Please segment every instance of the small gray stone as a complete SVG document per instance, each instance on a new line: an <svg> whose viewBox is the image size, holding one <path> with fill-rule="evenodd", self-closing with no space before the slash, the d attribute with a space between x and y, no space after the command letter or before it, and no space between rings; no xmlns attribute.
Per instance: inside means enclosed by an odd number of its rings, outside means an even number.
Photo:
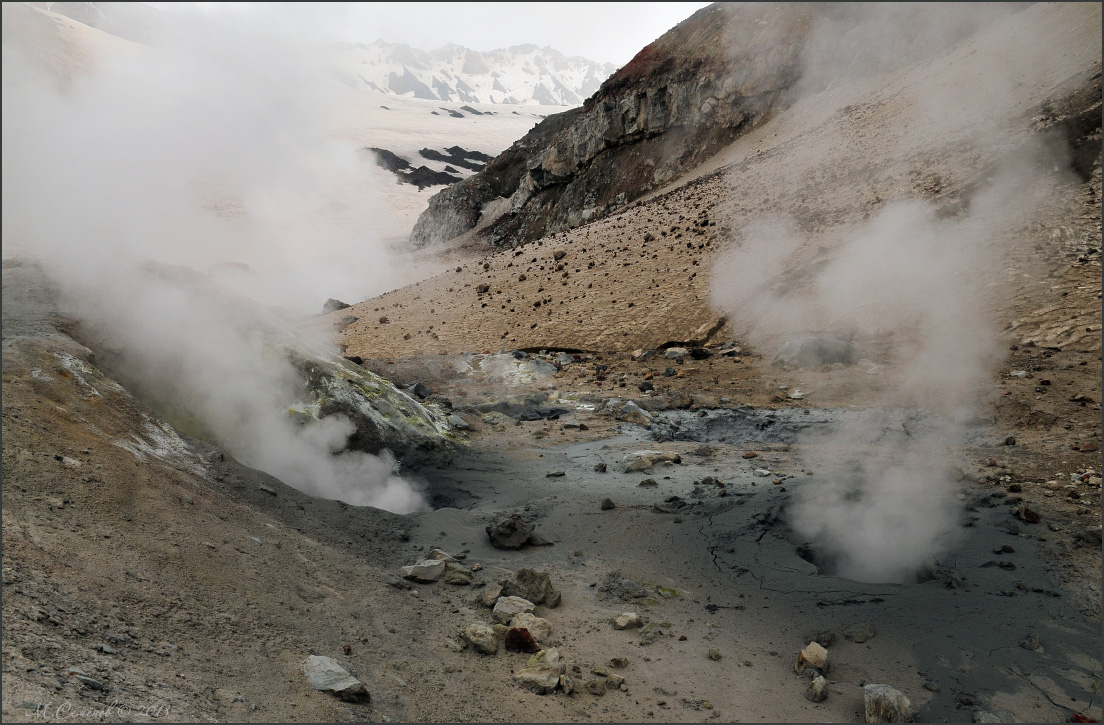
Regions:
<svg viewBox="0 0 1104 725"><path fill-rule="evenodd" d="M501 596L503 588L501 584L489 584L481 595L481 602L484 607L493 607L500 596Z"/></svg>
<svg viewBox="0 0 1104 725"><path fill-rule="evenodd" d="M424 559L413 565L401 567L403 578L421 583L428 583L437 581L445 575L447 565L446 562L440 560Z"/></svg>
<svg viewBox="0 0 1104 725"><path fill-rule="evenodd" d="M812 702L817 703L824 701L827 697L827 681L821 674L813 677L808 686L805 693L805 697Z"/></svg>
<svg viewBox="0 0 1104 725"><path fill-rule="evenodd" d="M714 649L710 649L708 652L708 658L713 661L718 661L722 659L722 655L718 650Z"/></svg>
<svg viewBox="0 0 1104 725"><path fill-rule="evenodd" d="M641 619L637 613L623 613L615 618L614 623L614 628L618 630L640 627L642 623Z"/></svg>
<svg viewBox="0 0 1104 725"><path fill-rule="evenodd" d="M470 426L462 417L455 413L449 415L447 420L449 425L454 428L462 431L470 429Z"/></svg>
<svg viewBox="0 0 1104 725"><path fill-rule="evenodd" d="M493 547L500 549L518 549L525 544L535 529L535 524L524 521L518 514L512 514L511 516L488 525L486 531Z"/></svg>
<svg viewBox="0 0 1104 725"><path fill-rule="evenodd" d="M462 638L475 649L485 655L494 655L497 653L498 643L494 630L491 626L481 623L474 623L467 626L462 632Z"/></svg>
<svg viewBox="0 0 1104 725"><path fill-rule="evenodd" d="M449 561L446 565L446 569L443 581L447 584L466 586L470 585L472 581L473 575L472 571L462 564Z"/></svg>
<svg viewBox="0 0 1104 725"><path fill-rule="evenodd" d="M864 688L864 707L865 723L884 723L913 722L910 701L903 693L887 685L881 684L866 684Z"/></svg>
<svg viewBox="0 0 1104 725"><path fill-rule="evenodd" d="M608 497L603 499L600 505L601 510L610 510L616 508L616 504Z"/></svg>
<svg viewBox="0 0 1104 725"><path fill-rule="evenodd" d="M543 650L530 657L525 667L514 675L514 680L523 686L543 695L552 693L560 683L560 677L565 674L566 666L560 659L559 651L552 647L551 649Z"/></svg>
<svg viewBox="0 0 1104 725"><path fill-rule="evenodd" d="M370 700L370 695L365 685L358 680L341 664L329 657L312 655L303 662L303 671L316 690L330 692L344 700L351 701Z"/></svg>
<svg viewBox="0 0 1104 725"><path fill-rule="evenodd" d="M535 607L533 603L520 597L512 596L505 596L498 598L492 611L492 617L496 622L505 623L509 622L515 615L525 612L531 613Z"/></svg>
<svg viewBox="0 0 1104 725"><path fill-rule="evenodd" d="M588 693L597 696L603 696L606 691L606 685L604 680L592 679L587 682L584 687Z"/></svg>

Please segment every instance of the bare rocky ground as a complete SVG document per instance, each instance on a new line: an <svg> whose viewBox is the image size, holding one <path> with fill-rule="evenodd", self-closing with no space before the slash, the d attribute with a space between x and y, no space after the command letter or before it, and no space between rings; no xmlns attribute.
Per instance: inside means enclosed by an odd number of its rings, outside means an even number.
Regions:
<svg viewBox="0 0 1104 725"><path fill-rule="evenodd" d="M1005 354L966 404L977 416L970 437L944 454L959 471L960 540L908 584L864 584L833 575L788 527L787 505L794 494L825 479L808 461L825 455L792 431L874 413L887 402L919 409L924 401L894 400L895 340L873 335L855 339L864 359L857 365L790 371L770 365L775 349L739 318L723 320L709 302L714 256L748 220L772 208L796 209L813 260L888 201L920 197L952 214L992 163L1099 100L1099 6L1069 6L1018 19L1038 26L1042 43L1067 47L1068 68L1036 68L1021 102L990 101L1007 122L995 147L967 146L968 113L958 126L927 132L891 122L917 111L926 83L962 81L984 71L961 61L992 49L998 38L981 38L954 56L878 87L842 89L830 105L796 106L735 144L687 184L678 184L613 217L540 241L488 255L462 238L445 250L448 272L319 318L365 366L403 385L423 384L468 424L468 450L446 465L418 471L436 510L404 517L308 497L198 441L181 437L96 368L91 352L64 333L43 280L25 265L5 263L3 319L3 714L5 720L484 721L862 721L864 684L887 683L908 695L917 721L969 722L985 711L1029 723L1101 717L1100 278L1100 165L1081 180L1055 175L1049 201L1008 220L1001 283L992 297ZM548 572L563 601L535 609L553 628L540 642L559 651L575 690L539 696L514 682L530 655L498 648L492 657L463 644L462 628L493 620L483 594L523 567ZM314 690L299 670L308 655L332 656L365 683L372 701L353 704ZM399 575L435 547L461 557L471 584L411 583ZM502 551L489 545L485 526L515 511L551 544ZM798 652L814 638L828 647L827 699L815 704L804 697L809 678L793 671ZM623 474L626 456L645 449L669 454L670 462ZM858 156L880 173L849 181L844 160ZM1087 11L1096 41L1075 43L1067 35ZM641 628L615 629L611 620L628 611L640 615ZM884 435L901 437L906 425L889 418ZM866 623L872 639L849 628Z"/></svg>

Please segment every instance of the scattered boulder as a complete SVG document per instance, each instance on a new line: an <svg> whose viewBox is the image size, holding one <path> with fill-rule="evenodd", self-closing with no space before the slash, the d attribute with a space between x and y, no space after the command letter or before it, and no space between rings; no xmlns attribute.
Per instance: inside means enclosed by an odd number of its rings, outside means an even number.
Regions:
<svg viewBox="0 0 1104 725"><path fill-rule="evenodd" d="M462 632L462 638L475 649L483 654L490 655L494 655L497 653L498 641L495 635L494 629L490 626L483 623L475 623L467 626Z"/></svg>
<svg viewBox="0 0 1104 725"><path fill-rule="evenodd" d="M616 504L611 499L607 497L602 500L600 506L600 510L610 510L616 508Z"/></svg>
<svg viewBox="0 0 1104 725"><path fill-rule="evenodd" d="M324 303L322 311L324 313L345 309L346 309L352 306L334 298L330 298Z"/></svg>
<svg viewBox="0 0 1104 725"><path fill-rule="evenodd" d="M598 473L603 473L607 472L607 464L603 462L595 463L594 471Z"/></svg>
<svg viewBox="0 0 1104 725"><path fill-rule="evenodd" d="M473 572L468 568L460 563L448 562L446 565L446 570L444 576L444 582L447 584L466 586L471 584L473 577Z"/></svg>
<svg viewBox="0 0 1104 725"><path fill-rule="evenodd" d="M910 701L903 693L887 685L881 684L868 684L864 686L865 723L886 723L913 722Z"/></svg>
<svg viewBox="0 0 1104 725"><path fill-rule="evenodd" d="M629 400L620 410L617 414L616 419L646 427L650 426L652 417L649 413L633 402Z"/></svg>
<svg viewBox="0 0 1104 725"><path fill-rule="evenodd" d="M844 632L844 639L858 643L862 643L874 637L875 633L872 625L868 622L865 622L849 626Z"/></svg>
<svg viewBox="0 0 1104 725"><path fill-rule="evenodd" d="M628 659L625 657L614 657L609 660L609 666L611 667L620 669L628 666Z"/></svg>
<svg viewBox="0 0 1104 725"><path fill-rule="evenodd" d="M448 424L455 429L463 431L470 429L470 425L459 414L453 413L448 416Z"/></svg>
<svg viewBox="0 0 1104 725"><path fill-rule="evenodd" d="M443 561L431 559L426 559L420 561L413 565L402 567L403 578L422 583L429 583L437 581L445 575L447 564Z"/></svg>
<svg viewBox="0 0 1104 725"><path fill-rule="evenodd" d="M438 548L433 548L425 558L429 560L434 560L443 561L447 563L459 563L459 560Z"/></svg>
<svg viewBox="0 0 1104 725"><path fill-rule="evenodd" d="M680 454L650 450L642 450L627 454L622 461L622 472L627 473L642 471L648 471L658 464L667 462L681 464L682 460Z"/></svg>
<svg viewBox="0 0 1104 725"><path fill-rule="evenodd" d="M815 642L823 647L827 648L833 646L836 640L836 636L834 632L829 630L823 630L811 634L806 637L807 641Z"/></svg>
<svg viewBox="0 0 1104 725"><path fill-rule="evenodd" d="M535 636L527 628L521 627L511 627L506 633L504 638L505 648L509 651L519 651L532 654L542 650Z"/></svg>
<svg viewBox="0 0 1104 725"><path fill-rule="evenodd" d="M817 703L824 701L827 697L827 681L822 675L816 675L810 682L805 693L805 697L812 702Z"/></svg>
<svg viewBox="0 0 1104 725"><path fill-rule="evenodd" d="M492 611L492 617L494 621L502 623L508 622L516 615L525 612L531 613L535 607L533 603L520 597L514 596L502 596L496 602Z"/></svg>
<svg viewBox="0 0 1104 725"><path fill-rule="evenodd" d="M566 474L566 472L562 470L551 470L546 473L546 477L564 477Z"/></svg>
<svg viewBox="0 0 1104 725"><path fill-rule="evenodd" d="M520 549L534 532L535 528L534 524L523 520L518 514L513 514L508 517L488 525L486 531L494 548L501 549Z"/></svg>
<svg viewBox="0 0 1104 725"><path fill-rule="evenodd" d="M526 568L518 570L513 579L502 583L502 596L519 597L534 604L542 604L550 608L554 608L558 606L561 600L561 594L552 585L549 575L545 572L541 572Z"/></svg>
<svg viewBox="0 0 1104 725"><path fill-rule="evenodd" d="M615 618L613 625L616 630L621 630L640 627L642 625L642 621L639 615L635 613L623 613Z"/></svg>
<svg viewBox="0 0 1104 725"><path fill-rule="evenodd" d="M835 364L854 365L860 358L858 347L849 342L826 337L804 337L788 341L781 347L772 360L773 365L791 368L820 369L822 366Z"/></svg>
<svg viewBox="0 0 1104 725"><path fill-rule="evenodd" d="M539 651L529 659L525 667L514 675L515 681L539 694L552 694L560 682L560 678L565 672L566 666L561 660L558 650L552 648Z"/></svg>
<svg viewBox="0 0 1104 725"><path fill-rule="evenodd" d="M489 291L489 284L485 283L477 284L476 291L478 294L483 294Z"/></svg>
<svg viewBox="0 0 1104 725"><path fill-rule="evenodd" d="M803 673L808 667L817 670L820 674L828 671L828 653L826 649L814 641L808 644L799 654L795 666L795 671L799 674Z"/></svg>
<svg viewBox="0 0 1104 725"><path fill-rule="evenodd" d="M562 259L566 256L567 252L564 248L558 248L554 250L553 255L554 260L558 261Z"/></svg>
<svg viewBox="0 0 1104 725"><path fill-rule="evenodd" d="M695 360L703 360L712 357L713 352L707 348L699 347L695 347L690 350L690 357Z"/></svg>
<svg viewBox="0 0 1104 725"><path fill-rule="evenodd" d="M527 630L539 641L543 641L547 639L551 636L552 628L552 624L549 620L538 617L531 613L524 612L513 617L510 623L511 628L523 628Z"/></svg>
<svg viewBox="0 0 1104 725"><path fill-rule="evenodd" d="M565 695L569 695L575 690L575 683L573 678L565 673L566 674L561 675L559 680L560 686Z"/></svg>
<svg viewBox="0 0 1104 725"><path fill-rule="evenodd" d="M365 685L358 680L343 666L335 660L330 657L311 655L303 663L302 670L309 680L314 689L334 694L344 700L352 702L370 700L370 695Z"/></svg>
<svg viewBox="0 0 1104 725"><path fill-rule="evenodd" d="M481 602L484 607L493 607L498 598L502 595L502 586L499 584L491 584L486 587L481 596Z"/></svg>
<svg viewBox="0 0 1104 725"><path fill-rule="evenodd" d="M586 691L591 694L597 696L603 696L607 689L604 680L592 679L587 682L585 686Z"/></svg>
<svg viewBox="0 0 1104 725"><path fill-rule="evenodd" d="M665 359L675 359L689 355L689 349L682 347L672 347L665 350L664 355Z"/></svg>
<svg viewBox="0 0 1104 725"><path fill-rule="evenodd" d="M723 658L721 654L717 649L710 649L708 652L708 658L713 661L719 661Z"/></svg>

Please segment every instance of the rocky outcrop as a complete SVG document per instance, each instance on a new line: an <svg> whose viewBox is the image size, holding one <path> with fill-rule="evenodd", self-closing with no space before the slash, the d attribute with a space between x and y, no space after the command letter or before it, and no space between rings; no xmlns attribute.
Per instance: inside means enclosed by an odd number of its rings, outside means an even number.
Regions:
<svg viewBox="0 0 1104 725"><path fill-rule="evenodd" d="M578 225L621 207L649 190L673 179L766 118L798 77L801 42L810 24L811 12L805 5L780 6L717 4L703 9L642 50L630 63L608 79L583 107L549 117L493 161L480 173L435 195L411 234L412 245L419 247L445 241L480 225L492 244L523 242Z"/></svg>
<svg viewBox="0 0 1104 725"><path fill-rule="evenodd" d="M444 412L431 405L427 407L386 380L350 362L304 349L293 350L289 347L284 351L305 381L305 396L289 407L289 414L304 423L336 415L349 419L356 427L346 444L346 449L376 454L386 449L408 463L434 452L451 449L452 444Z"/></svg>

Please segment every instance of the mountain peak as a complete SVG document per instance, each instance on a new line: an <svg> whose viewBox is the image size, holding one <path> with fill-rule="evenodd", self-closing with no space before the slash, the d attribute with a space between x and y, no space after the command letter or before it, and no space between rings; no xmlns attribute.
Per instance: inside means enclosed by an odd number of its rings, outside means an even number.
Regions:
<svg viewBox="0 0 1104 725"><path fill-rule="evenodd" d="M553 48L527 44L485 52L476 51L451 42L431 51L420 50L405 44L392 44L381 39L369 44L349 44L343 57L345 68L369 90L381 90L385 93L444 101L457 100L468 103L534 104L567 107L576 106L597 90L601 83L616 70L616 65L600 63L580 57L567 57Z"/></svg>

